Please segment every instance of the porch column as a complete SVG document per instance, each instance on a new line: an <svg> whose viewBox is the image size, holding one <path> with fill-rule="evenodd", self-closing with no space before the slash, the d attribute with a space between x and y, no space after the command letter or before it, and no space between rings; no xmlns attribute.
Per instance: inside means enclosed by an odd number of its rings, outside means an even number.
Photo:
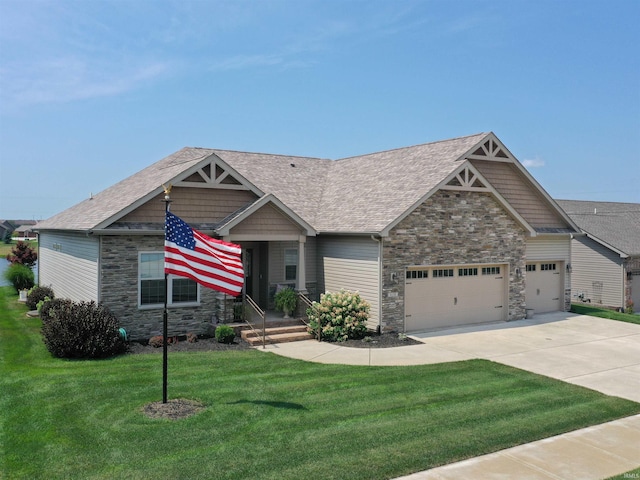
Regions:
<svg viewBox="0 0 640 480"><path fill-rule="evenodd" d="M299 236L298 261L298 269L296 281L296 290L303 293L306 293L306 273L305 248L306 236L303 235Z"/></svg>

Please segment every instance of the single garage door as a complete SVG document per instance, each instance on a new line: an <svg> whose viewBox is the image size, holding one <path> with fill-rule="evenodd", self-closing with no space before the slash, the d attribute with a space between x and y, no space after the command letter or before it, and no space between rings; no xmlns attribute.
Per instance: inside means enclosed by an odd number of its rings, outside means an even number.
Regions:
<svg viewBox="0 0 640 480"><path fill-rule="evenodd" d="M562 279L562 262L531 262L526 264L526 275L525 279L526 285L525 295L526 309L533 308L535 313L543 313L547 312L560 311L564 309L562 300L563 296Z"/></svg>
<svg viewBox="0 0 640 480"><path fill-rule="evenodd" d="M433 266L429 267L411 267L407 269L405 283L405 331L410 332L445 327L505 320L508 309L505 304L507 279L506 265L463 265L452 267Z"/></svg>

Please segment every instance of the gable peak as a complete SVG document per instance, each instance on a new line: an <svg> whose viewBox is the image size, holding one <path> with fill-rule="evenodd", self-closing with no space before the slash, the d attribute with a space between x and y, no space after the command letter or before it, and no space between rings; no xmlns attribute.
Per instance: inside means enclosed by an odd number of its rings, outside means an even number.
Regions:
<svg viewBox="0 0 640 480"><path fill-rule="evenodd" d="M513 157L503 144L492 134L490 134L482 140L482 141L472 148L466 158L475 159L499 161L512 161Z"/></svg>

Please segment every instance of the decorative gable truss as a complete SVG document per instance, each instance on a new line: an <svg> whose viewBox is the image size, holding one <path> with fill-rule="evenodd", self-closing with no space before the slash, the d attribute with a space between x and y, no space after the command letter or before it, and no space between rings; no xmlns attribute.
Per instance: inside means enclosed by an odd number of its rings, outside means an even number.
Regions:
<svg viewBox="0 0 640 480"><path fill-rule="evenodd" d="M447 190L483 191L487 191L489 190L485 184L479 177L480 175L473 169L466 165L465 167L454 173L453 177L444 185L440 188Z"/></svg>
<svg viewBox="0 0 640 480"><path fill-rule="evenodd" d="M221 189L244 190L256 190L253 186L217 157L211 155L205 162L198 165L191 172L187 172L187 176L183 179L174 185L184 187L209 188Z"/></svg>
<svg viewBox="0 0 640 480"><path fill-rule="evenodd" d="M484 141L481 145L477 146L466 158L473 159L488 160L508 162L513 161L513 158L509 151L491 134L490 137Z"/></svg>
<svg viewBox="0 0 640 480"><path fill-rule="evenodd" d="M449 175L441 184L439 188L435 189L461 191L484 192L491 194L506 211L532 236L536 236L536 231L515 209L488 181L471 163L467 161L456 170Z"/></svg>

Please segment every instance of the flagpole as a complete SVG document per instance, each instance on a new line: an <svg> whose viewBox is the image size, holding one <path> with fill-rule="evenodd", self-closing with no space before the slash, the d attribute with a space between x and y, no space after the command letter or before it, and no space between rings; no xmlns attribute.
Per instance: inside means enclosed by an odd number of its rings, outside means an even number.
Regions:
<svg viewBox="0 0 640 480"><path fill-rule="evenodd" d="M165 276L164 289L165 287L164 296L163 327L163 399L162 401L164 405L168 402L167 398L168 356L168 280L168 275L165 271L164 278ZM166 218L170 205L171 201L169 193L170 187L169 190L165 189L165 196L163 201L165 202L165 240L166 238Z"/></svg>

